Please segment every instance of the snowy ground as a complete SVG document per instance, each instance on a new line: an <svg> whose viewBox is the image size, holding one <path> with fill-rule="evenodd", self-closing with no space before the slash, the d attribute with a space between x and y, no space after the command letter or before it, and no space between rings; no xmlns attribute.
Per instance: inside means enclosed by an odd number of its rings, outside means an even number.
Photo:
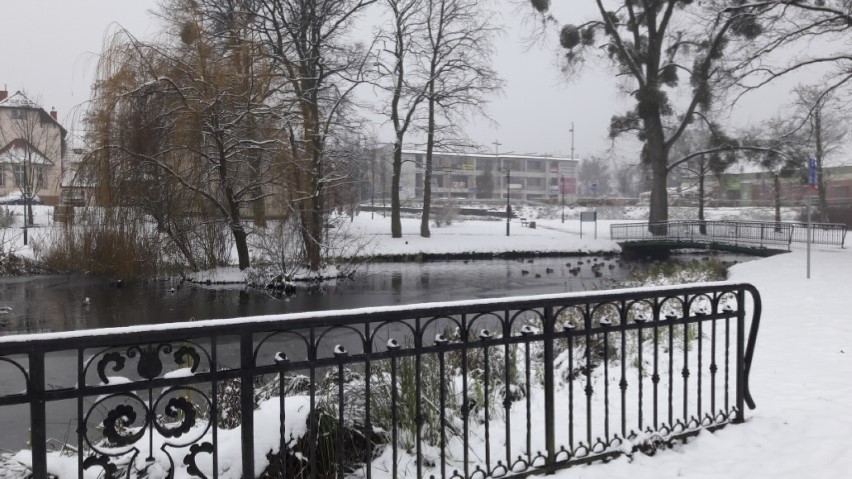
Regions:
<svg viewBox="0 0 852 479"><path fill-rule="evenodd" d="M390 218L378 213L361 212L352 223L342 217L338 227L330 231L332 235L347 235L347 247L335 250L331 255L342 256L398 255L531 252L548 253L577 253L618 251L618 246L609 241L609 224L648 220L648 207L598 207L597 237L599 241L595 241L595 223L583 223L581 240L579 215L585 208L565 208L565 222L561 222L562 210L554 206L520 206L515 210L518 216L536 221L537 229L525 228L517 217L511 221L511 236L505 236L506 224L504 219L480 219L460 218L451 225L439 227L431 226L432 237L428 239L420 237L420 219L413 217L402 217L403 238L395 239L390 237ZM0 213L8 211L14 214L11 227L0 227L0 250L29 258L38 257L53 239L55 227L63 225L54 221L52 206L34 206L35 227L29 230L29 244L24 246L22 228L24 206L10 206L0 206ZM771 221L775 217L772 208L713 208L706 211L707 220L727 219ZM669 211L671 220L696 218L696 207L672 207ZM235 277L231 271L218 271L199 276L199 280L229 280ZM797 220L801 210L796 208L784 208L781 217L787 221ZM236 250L232 254L232 263L236 265Z"/></svg>
<svg viewBox="0 0 852 479"><path fill-rule="evenodd" d="M731 281L752 283L761 291L764 309L751 377L752 391L758 409L746 413L746 424L730 426L713 434L703 433L687 444L651 457L636 455L632 459L624 457L608 463L573 468L553 476L559 479L627 478L640 479L685 477L694 478L771 478L848 477L852 472L852 457L847 450L852 434L852 306L847 295L852 291L852 253L849 249L823 248L814 251L811 279L806 279L806 256L804 248L798 247L791 253L736 265L732 268Z"/></svg>

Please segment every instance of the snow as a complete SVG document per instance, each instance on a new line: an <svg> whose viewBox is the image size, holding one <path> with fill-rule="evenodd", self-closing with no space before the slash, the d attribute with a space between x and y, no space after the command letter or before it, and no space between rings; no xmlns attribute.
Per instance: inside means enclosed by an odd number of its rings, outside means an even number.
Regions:
<svg viewBox="0 0 852 479"><path fill-rule="evenodd" d="M506 236L506 219L454 221L452 225L437 227L430 225L431 238L420 237L420 218L401 218L403 238L391 238L387 220L380 221L370 220L369 213L362 213L355 218L350 232L370 239L373 253L385 256L398 255L482 253L538 252L543 253L603 253L620 251L619 245L604 239L609 237L608 223L598 223L598 240L594 239L592 223L584 223L584 238L579 238L579 220L574 220L563 224L558 220L536 220L537 228L524 227L517 218L511 221L510 236Z"/></svg>

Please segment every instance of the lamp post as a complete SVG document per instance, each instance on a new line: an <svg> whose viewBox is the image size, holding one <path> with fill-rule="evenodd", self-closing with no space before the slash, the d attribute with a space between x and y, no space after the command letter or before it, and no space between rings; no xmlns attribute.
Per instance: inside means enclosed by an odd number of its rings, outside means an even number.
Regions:
<svg viewBox="0 0 852 479"><path fill-rule="evenodd" d="M506 197L507 201L506 214L506 236L510 236L510 220L511 216L510 199L510 169L506 168L507 188Z"/></svg>
<svg viewBox="0 0 852 479"><path fill-rule="evenodd" d="M506 171L507 176L506 183L506 198L507 202L506 215L506 236L510 236L510 219L511 215L510 202L510 198L509 194L510 190L510 170L507 166ZM491 144L495 144L495 156L499 166L499 147L501 144L497 139Z"/></svg>
<svg viewBox="0 0 852 479"><path fill-rule="evenodd" d="M560 173L560 183L559 188L560 186L561 202L561 222L564 223L565 221L565 214L564 209L565 205L564 190L564 175Z"/></svg>

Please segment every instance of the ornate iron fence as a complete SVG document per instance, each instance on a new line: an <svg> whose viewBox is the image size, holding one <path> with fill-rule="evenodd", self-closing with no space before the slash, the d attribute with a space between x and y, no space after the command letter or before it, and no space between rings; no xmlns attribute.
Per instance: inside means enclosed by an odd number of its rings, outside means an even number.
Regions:
<svg viewBox="0 0 852 479"><path fill-rule="evenodd" d="M31 450L17 453L16 460L31 464L34 478L62 471L75 471L79 478L102 472L104 477L345 477L428 477L475 478L529 475L654 447L698 432L744 421L744 405L754 408L748 381L762 306L757 290L749 284L711 283L679 287L538 296L225 320L0 338L1 413L10 438L15 425L28 432ZM48 447L48 439L64 436L58 422L71 429L62 448Z"/></svg>

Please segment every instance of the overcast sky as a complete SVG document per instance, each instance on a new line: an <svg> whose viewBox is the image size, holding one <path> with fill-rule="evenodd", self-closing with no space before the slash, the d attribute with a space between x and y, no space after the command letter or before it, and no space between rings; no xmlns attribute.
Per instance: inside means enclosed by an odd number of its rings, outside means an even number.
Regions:
<svg viewBox="0 0 852 479"><path fill-rule="evenodd" d="M493 151L495 139L500 141L500 152L555 154L569 155L571 145L570 124L575 123L575 150L577 156L602 155L612 146L606 134L609 120L613 113L623 113L630 100L619 94L610 71L604 67L588 68L580 78L565 81L557 68L556 51L552 44L526 49L522 40L528 33L513 6L504 6L505 34L498 40L495 66L506 81L505 93L492 101L489 110L497 125L481 120L473 120L467 129L470 139ZM157 0L2 0L3 27L0 31L0 42L3 46L3 61L0 70L0 86L6 85L11 93L23 89L47 109L56 107L61 121L69 130L79 126L79 106L88 99L94 71L105 32L118 23L139 37L151 36L158 27L147 11L157 6ZM772 115L783 105L784 89L775 88L755 95L742 103L737 114L738 123L745 123ZM570 0L574 23L591 12L595 3ZM626 141L614 150L621 161L636 162L636 145ZM388 128L376 127L383 140L390 140ZM562 22L573 20L557 9L556 15ZM567 0L553 2L555 8L565 7Z"/></svg>

